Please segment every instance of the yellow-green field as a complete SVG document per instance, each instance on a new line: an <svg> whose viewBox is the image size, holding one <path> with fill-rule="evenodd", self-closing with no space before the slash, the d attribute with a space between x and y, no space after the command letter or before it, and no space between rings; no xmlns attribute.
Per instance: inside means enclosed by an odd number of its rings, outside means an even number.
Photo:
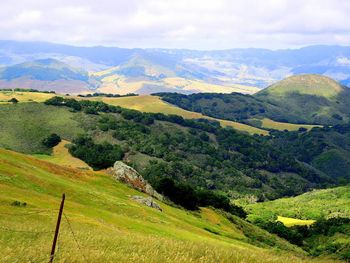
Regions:
<svg viewBox="0 0 350 263"><path fill-rule="evenodd" d="M107 174L64 167L18 153L0 149L0 240L1 262L48 262L58 209L62 193L66 193L66 200L56 255L55 262L253 262L334 262L330 260L313 259L306 257L303 251L263 231L259 240L266 238L274 241L281 249L276 249L272 246L263 248L255 247L239 227L232 223L220 213L207 208L197 212L190 212L170 206L157 200L163 210L162 212L145 206L132 200L132 195L144 195L116 181ZM251 231L262 231L251 225Z"/></svg>
<svg viewBox="0 0 350 263"><path fill-rule="evenodd" d="M13 98L15 98L20 102L29 102L33 101L38 102L43 102L49 99L56 95L54 94L49 93L31 92L20 92L4 91L0 91L0 104L3 103L8 103L9 100Z"/></svg>
<svg viewBox="0 0 350 263"><path fill-rule="evenodd" d="M268 135L268 131L257 128L244 124L236 122L225 120L218 119L206 116L200 113L188 111L175 106L170 104L163 101L158 97L149 95L145 95L141 96L135 96L116 98L101 97L87 98L90 100L99 100L111 105L119 106L132 109L138 110L144 112L151 112L155 113L160 112L166 114L174 114L179 115L187 119L203 118L207 119L216 120L220 122L223 127L230 126L238 130L247 132L251 134L257 134Z"/></svg>
<svg viewBox="0 0 350 263"><path fill-rule="evenodd" d="M71 143L65 140L62 140L58 145L53 148L53 150L52 155L37 154L33 155L37 158L51 162L59 165L76 168L82 169L86 169L91 170L91 167L83 161L77 158L73 157L65 146Z"/></svg>
<svg viewBox="0 0 350 263"><path fill-rule="evenodd" d="M294 131L298 130L300 128L305 128L308 130L310 130L315 127L323 127L320 125L314 125L302 124L298 124L279 122L266 118L263 118L258 120L262 122L261 127L263 128L279 130L284 131L282 130Z"/></svg>
<svg viewBox="0 0 350 263"><path fill-rule="evenodd" d="M282 223L286 226L288 227L297 226L309 226L316 222L315 220L304 220L291 218L287 217L279 216L278 217L276 221L278 221Z"/></svg>

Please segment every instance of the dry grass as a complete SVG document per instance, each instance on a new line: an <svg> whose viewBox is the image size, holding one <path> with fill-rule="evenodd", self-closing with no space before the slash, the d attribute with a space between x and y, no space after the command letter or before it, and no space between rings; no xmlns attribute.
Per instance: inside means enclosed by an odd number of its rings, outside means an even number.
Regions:
<svg viewBox="0 0 350 263"><path fill-rule="evenodd" d="M260 120L262 123L262 128L272 129L279 130L284 131L282 130L294 131L298 130L300 128L305 128L308 130L310 130L315 127L323 127L320 125L315 125L299 124L287 123L274 121L270 119L266 118L264 118Z"/></svg>
<svg viewBox="0 0 350 263"><path fill-rule="evenodd" d="M43 102L49 99L56 95L54 94L45 93L33 92L20 92L4 91L0 91L0 103L5 104L9 103L8 100L12 99L10 98L15 98L20 102L29 102L33 101L38 102Z"/></svg>
<svg viewBox="0 0 350 263"><path fill-rule="evenodd" d="M58 145L53 148L53 150L52 155L47 155L39 154L33 155L37 158L45 160L59 165L76 168L82 169L86 169L91 170L92 168L87 164L83 161L79 159L74 157L69 153L68 148L66 148L66 145L70 144L70 142L65 140L62 140Z"/></svg>
<svg viewBox="0 0 350 263"><path fill-rule="evenodd" d="M297 226L309 226L316 222L315 220L304 220L292 218L280 216L279 215L276 221L278 221L282 223L286 226L288 227Z"/></svg>

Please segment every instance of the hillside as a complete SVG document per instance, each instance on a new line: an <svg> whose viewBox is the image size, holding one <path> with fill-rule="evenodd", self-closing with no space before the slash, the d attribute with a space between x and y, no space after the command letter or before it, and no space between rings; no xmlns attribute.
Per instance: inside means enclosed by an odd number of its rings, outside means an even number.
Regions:
<svg viewBox="0 0 350 263"><path fill-rule="evenodd" d="M125 109L98 102L90 102L86 100L78 101L54 98L50 105L38 103L22 103L7 105L1 105L0 113L3 123L0 128L0 143L1 147L26 153L35 154L43 153L50 154L52 150L43 145L42 141L54 132L63 139L75 143L83 135L91 137L95 144L108 143L119 147L124 154L124 159L131 164L155 185L166 175L178 182L185 182L195 187L222 191L229 195L242 194L253 194L262 199L272 199L282 196L300 194L312 188L332 184L332 178L313 171L308 167L298 164L293 157L286 152L274 149L264 138L254 137L228 129L220 128L216 122L187 120L175 115L165 115L158 113L142 113L137 111ZM89 162L95 162L97 158L89 158ZM83 155L77 157L86 161ZM98 156L103 156L100 150Z"/></svg>
<svg viewBox="0 0 350 263"><path fill-rule="evenodd" d="M188 110L199 112L212 117L236 121L245 121L253 124L253 119L262 119L267 118L276 122L315 125L313 124L328 125L342 124L350 121L350 111L348 105L350 98L350 89L345 88L335 81L329 78L319 75L296 75L280 81L269 87L251 96L236 93L228 94L219 94L209 93L186 95L166 93L159 93L163 100ZM258 127L262 123L254 122Z"/></svg>
<svg viewBox="0 0 350 263"><path fill-rule="evenodd" d="M53 59L41 59L0 68L0 88L20 88L44 90L50 90L63 93L76 93L89 91L93 86L93 81L89 79L88 72L74 68L60 61Z"/></svg>
<svg viewBox="0 0 350 263"><path fill-rule="evenodd" d="M229 220L220 213L205 207L198 212L190 212L170 206L157 200L163 211L149 208L130 199L135 195L144 195L116 181L110 175L99 173L66 168L20 154L0 149L0 201L1 225L0 245L3 261L43 261L48 260L61 194L66 193L66 200L56 255L58 261L81 262L106 262L117 259L121 262L135 261L140 262L187 262L199 259L203 262L211 262L219 260L223 262L279 262L287 259L291 262L332 262L326 260L306 258L301 250L274 236L235 217ZM273 248L280 248L277 254Z"/></svg>
<svg viewBox="0 0 350 263"><path fill-rule="evenodd" d="M249 213L248 219L249 217L253 222L255 218L264 218L266 219L281 216L300 219L312 219L317 220L321 218L350 217L350 186L342 186L344 187L339 187L321 190L315 190L295 197L287 198L282 198L277 200L266 202L247 205L246 208Z"/></svg>
<svg viewBox="0 0 350 263"><path fill-rule="evenodd" d="M213 118L195 112L191 112L164 102L157 96L143 95L145 96L138 96L117 98L99 97L93 98L89 98L89 100L93 100L102 101L108 104L133 109L144 112L159 113L169 114L173 114L181 116L187 119L199 119L203 118L206 119L219 121L223 127L231 127L240 131L247 132L250 134L259 134L266 135L269 133L267 131L260 129L241 123Z"/></svg>
<svg viewBox="0 0 350 263"><path fill-rule="evenodd" d="M285 237L293 243L297 243L312 255L322 255L329 254L346 260L350 260L350 186L345 186L321 190L316 190L291 198L283 198L269 202L250 204L245 207L248 212L248 220L274 233ZM280 221L289 228L285 228L274 221ZM300 227L300 225L308 225L307 228Z"/></svg>
<svg viewBox="0 0 350 263"><path fill-rule="evenodd" d="M306 95L312 95L316 96L325 97L329 99L337 97L340 93L344 92L344 88L340 84L334 80L325 76L318 75L314 74L307 74L303 75L295 75L284 79L274 84L259 92L258 96L266 95L270 97L284 97L289 95L292 93L296 93Z"/></svg>

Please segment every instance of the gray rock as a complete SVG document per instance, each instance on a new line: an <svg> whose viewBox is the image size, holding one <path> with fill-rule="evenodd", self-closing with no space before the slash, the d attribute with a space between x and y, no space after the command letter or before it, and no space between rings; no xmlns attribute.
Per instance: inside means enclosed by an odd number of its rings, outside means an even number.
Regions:
<svg viewBox="0 0 350 263"><path fill-rule="evenodd" d="M141 204L143 204L149 207L156 209L160 211L162 211L162 208L155 202L154 202L152 197L145 197L147 198L140 196L133 196L132 199Z"/></svg>
<svg viewBox="0 0 350 263"><path fill-rule="evenodd" d="M120 161L116 161L114 165L110 170L111 174L117 179L122 182L127 184L135 189L145 193L159 200L164 200L164 197L153 189L153 188L136 170Z"/></svg>

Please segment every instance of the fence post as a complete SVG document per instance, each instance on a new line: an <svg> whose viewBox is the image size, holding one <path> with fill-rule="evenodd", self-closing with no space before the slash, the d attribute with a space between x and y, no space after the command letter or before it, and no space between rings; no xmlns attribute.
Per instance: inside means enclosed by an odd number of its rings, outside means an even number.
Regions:
<svg viewBox="0 0 350 263"><path fill-rule="evenodd" d="M51 254L50 255L50 259L49 263L51 263L53 262L55 250L58 237L60 225L62 215L64 204L65 198L65 194L63 194L59 212L56 226L54 238L52 246Z"/></svg>

